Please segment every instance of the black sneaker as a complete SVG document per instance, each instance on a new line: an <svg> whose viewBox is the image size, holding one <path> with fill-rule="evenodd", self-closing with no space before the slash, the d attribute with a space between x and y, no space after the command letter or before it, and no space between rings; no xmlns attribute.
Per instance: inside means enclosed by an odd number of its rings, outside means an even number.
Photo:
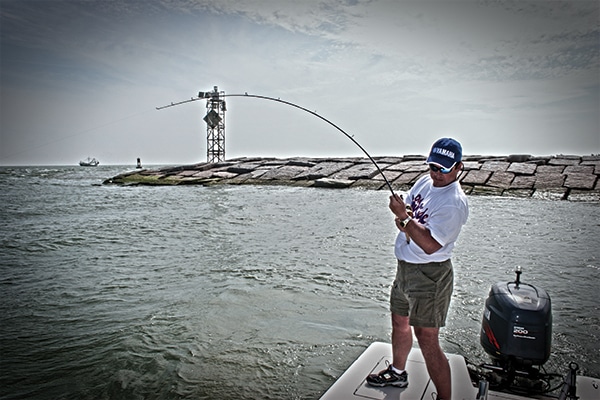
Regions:
<svg viewBox="0 0 600 400"><path fill-rule="evenodd" d="M408 386L408 375L406 371L405 371L400 374L396 373L390 364L387 369L381 371L377 374L372 374L367 377L366 381L369 385L378 387L391 386L401 387L402 388Z"/></svg>

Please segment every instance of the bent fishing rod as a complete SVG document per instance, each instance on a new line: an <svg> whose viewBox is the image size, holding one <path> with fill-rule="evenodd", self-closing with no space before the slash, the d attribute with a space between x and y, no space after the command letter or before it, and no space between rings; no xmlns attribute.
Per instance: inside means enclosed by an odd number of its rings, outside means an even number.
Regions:
<svg viewBox="0 0 600 400"><path fill-rule="evenodd" d="M224 94L216 92L199 92L198 97L183 101L155 108L161 110L167 108L203 99L211 99L218 100L225 97L240 97L253 98L267 100L276 102L291 106L313 115L324 121L338 130L354 143L368 158L373 164L383 178L392 195L395 197L396 195L389 181L374 159L358 141L354 139L353 135L350 135L337 125L314 111L308 109L297 104L277 98L259 95L254 95L246 93L242 94Z"/></svg>

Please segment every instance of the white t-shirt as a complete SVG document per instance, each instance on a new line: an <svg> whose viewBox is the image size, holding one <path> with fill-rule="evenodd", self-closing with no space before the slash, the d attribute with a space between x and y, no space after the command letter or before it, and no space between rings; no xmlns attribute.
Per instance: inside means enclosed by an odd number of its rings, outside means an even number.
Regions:
<svg viewBox="0 0 600 400"><path fill-rule="evenodd" d="M413 218L428 229L433 237L442 247L433 254L427 254L412 240L408 244L404 232L399 232L395 245L395 255L399 260L419 264L433 262L440 262L449 259L461 229L467 220L469 212L467 198L458 181L443 187L434 187L433 182L429 175L425 175L417 181L408 193L404 203L411 205L414 214Z"/></svg>

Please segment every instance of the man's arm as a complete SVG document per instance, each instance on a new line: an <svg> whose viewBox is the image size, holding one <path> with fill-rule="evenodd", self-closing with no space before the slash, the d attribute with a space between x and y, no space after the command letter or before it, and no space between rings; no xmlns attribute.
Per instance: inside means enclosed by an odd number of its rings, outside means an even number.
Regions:
<svg viewBox="0 0 600 400"><path fill-rule="evenodd" d="M432 254L442 248L442 245L435 240L428 229L417 221L413 219L403 228L401 224L408 216L405 204L401 197L395 195L390 197L390 202L389 207L396 217L395 221L397 228L408 234L413 241L427 254Z"/></svg>

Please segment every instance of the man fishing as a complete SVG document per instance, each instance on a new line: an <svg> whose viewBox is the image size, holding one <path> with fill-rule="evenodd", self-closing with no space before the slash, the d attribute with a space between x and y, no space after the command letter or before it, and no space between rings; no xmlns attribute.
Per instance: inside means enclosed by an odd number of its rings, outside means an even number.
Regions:
<svg viewBox="0 0 600 400"><path fill-rule="evenodd" d="M458 176L462 169L462 148L459 142L450 138L442 138L434 143L428 156L429 174L421 177L409 191L405 203L400 195L391 195L389 207L395 216L395 223L399 230L395 245L395 254L398 261L397 274L391 290L390 307L392 322L392 362L386 370L367 376L367 383L373 386L388 386L407 387L408 375L405 369L408 355L412 347L413 329L424 358L428 372L436 388L439 400L451 400L451 375L449 363L439 344L439 330L445 323L453 288L453 273L451 254L461 229L468 219L468 204L467 199L458 181Z"/></svg>

